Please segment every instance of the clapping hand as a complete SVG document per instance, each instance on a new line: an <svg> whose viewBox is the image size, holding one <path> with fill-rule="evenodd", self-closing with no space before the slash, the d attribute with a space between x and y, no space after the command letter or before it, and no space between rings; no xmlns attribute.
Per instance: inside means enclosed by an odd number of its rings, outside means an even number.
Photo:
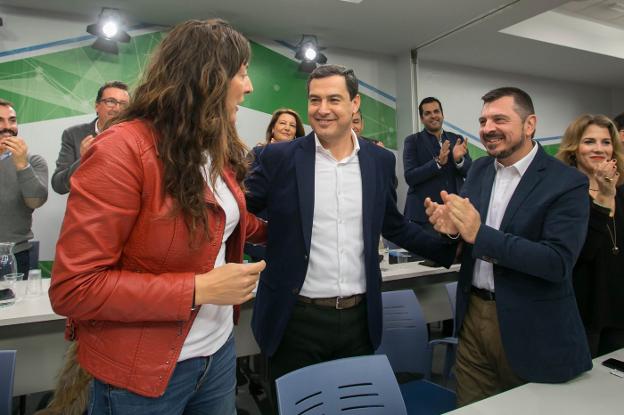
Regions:
<svg viewBox="0 0 624 415"><path fill-rule="evenodd" d="M436 160L438 164L442 166L446 164L448 160L449 151L450 147L450 141L446 140L442 142L440 152Z"/></svg>
<svg viewBox="0 0 624 415"><path fill-rule="evenodd" d="M593 178L598 185L597 193L594 199L597 204L609 208L613 213L615 206L615 199L616 189L619 179L619 173L617 170L617 163L615 159L610 160L605 160L598 165L594 171Z"/></svg>
<svg viewBox="0 0 624 415"><path fill-rule="evenodd" d="M431 200L430 198L425 198L425 211L429 219L429 221L437 232L444 233L448 235L455 235L459 233L457 228L449 217L448 207L444 204L440 204ZM444 196L448 193L444 191L440 193L444 201Z"/></svg>
<svg viewBox="0 0 624 415"><path fill-rule="evenodd" d="M475 240L481 224L480 214L472 204L468 198L463 198L457 195L442 191L440 195L444 204L439 204L428 198L425 201L426 214L427 214L431 223L436 231L450 235L455 235L459 233L465 241L472 244Z"/></svg>
<svg viewBox="0 0 624 415"><path fill-rule="evenodd" d="M455 162L456 163L460 163L463 158L468 151L467 143L467 139L462 137L459 137L453 148L453 158Z"/></svg>
<svg viewBox="0 0 624 415"><path fill-rule="evenodd" d="M92 135L88 135L81 141L79 151L81 159L82 158L86 152L92 145L94 143L95 137Z"/></svg>
<svg viewBox="0 0 624 415"><path fill-rule="evenodd" d="M617 170L617 163L615 159L607 160L600 163L596 168L594 172L594 178L598 185L598 193L606 197L614 197L616 192L616 188L619 178L619 174Z"/></svg>
<svg viewBox="0 0 624 415"><path fill-rule="evenodd" d="M18 171L25 169L28 165L28 147L25 142L21 137L15 136L5 138L2 144L7 150L12 152L13 156L12 156L15 167Z"/></svg>
<svg viewBox="0 0 624 415"><path fill-rule="evenodd" d="M461 235L464 241L473 245L481 225L481 221L480 214L472 204L468 198L463 198L454 194L447 194L444 190L441 194L442 198L448 210L448 216L455 226Z"/></svg>

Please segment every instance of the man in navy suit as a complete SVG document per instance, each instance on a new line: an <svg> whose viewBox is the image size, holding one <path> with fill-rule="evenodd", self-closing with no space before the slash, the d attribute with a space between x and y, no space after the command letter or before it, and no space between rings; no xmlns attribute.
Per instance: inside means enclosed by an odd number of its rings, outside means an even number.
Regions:
<svg viewBox="0 0 624 415"><path fill-rule="evenodd" d="M441 102L437 98L429 97L421 101L418 108L421 121L424 126L422 131L406 137L403 151L404 177L409 187L406 199L404 213L407 219L420 224L429 226L424 207L424 199L429 197L436 202L441 202L439 195L442 190L458 194L472 162L467 149L467 140L456 134L442 130L444 116Z"/></svg>
<svg viewBox="0 0 624 415"><path fill-rule="evenodd" d="M254 334L263 352L269 359L269 375L272 381L283 374L308 365L339 358L373 353L379 345L382 329L381 278L378 255L379 234L398 245L449 266L455 256L455 247L437 235L425 234L421 227L405 220L396 207L395 178L395 157L391 152L357 137L351 128L352 117L359 107L358 83L353 71L337 65L324 65L314 70L308 80L308 118L314 132L290 142L274 144L266 147L246 182L248 190L247 204L250 211L258 212L266 208L269 218L266 257L267 267L261 275L254 307L252 326Z"/></svg>
<svg viewBox="0 0 624 415"><path fill-rule="evenodd" d="M490 156L475 160L462 191L462 197L442 192L443 205L427 200L427 213L436 230L463 238L462 264L457 293L456 324L459 335L456 369L458 404L464 405L490 396L526 382L566 382L593 366L576 303L571 278L573 267L585 240L589 211L587 177L550 156L533 139L537 120L530 96L518 88L505 87L490 91L482 98L484 103L480 119L480 139Z"/></svg>

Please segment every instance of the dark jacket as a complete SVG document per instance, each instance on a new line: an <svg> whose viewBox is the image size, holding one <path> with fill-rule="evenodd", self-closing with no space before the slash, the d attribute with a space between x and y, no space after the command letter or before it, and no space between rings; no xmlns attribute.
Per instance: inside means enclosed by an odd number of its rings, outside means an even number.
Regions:
<svg viewBox="0 0 624 415"><path fill-rule="evenodd" d="M459 333L467 310L476 258L493 263L497 313L503 346L510 365L517 376L529 382L564 382L592 368L590 353L576 303L572 283L572 269L585 240L589 211L587 178L575 169L567 166L550 156L541 147L512 195L498 230L482 224L473 245L465 244L457 292L456 326ZM494 160L490 157L483 157L474 162L461 193L471 201L480 214L482 223L486 221L495 173Z"/></svg>
<svg viewBox="0 0 624 415"><path fill-rule="evenodd" d="M404 214L408 220L423 223L427 222L424 206L426 196L437 202L441 202L440 191L445 190L451 193L459 193L464 180L470 168L472 161L469 154L465 154L462 166L458 168L453 159L452 151L460 135L445 131L442 136L442 140L450 140L450 150L447 163L439 168L434 159L439 156L440 146L436 137L424 129L423 131L406 137L403 150L404 177L409 187L405 204Z"/></svg>
<svg viewBox="0 0 624 415"><path fill-rule="evenodd" d="M268 241L266 251L267 268L262 272L254 305L252 328L257 341L264 353L271 357L279 345L306 276L311 240L314 209L315 169L315 140L313 133L290 142L273 144L264 149L257 165L246 182L248 209L252 212L268 211ZM365 272L367 291L366 295L369 333L372 345L375 349L380 342L382 324L381 287L381 276L378 257L378 246L380 234L398 245L447 266L451 264L455 251L453 244L444 245L442 238L424 233L420 226L407 222L396 207L396 193L393 185L395 178L395 158L392 152L359 138L360 149L358 155L362 179L362 203ZM434 249L438 241L443 244L442 249Z"/></svg>

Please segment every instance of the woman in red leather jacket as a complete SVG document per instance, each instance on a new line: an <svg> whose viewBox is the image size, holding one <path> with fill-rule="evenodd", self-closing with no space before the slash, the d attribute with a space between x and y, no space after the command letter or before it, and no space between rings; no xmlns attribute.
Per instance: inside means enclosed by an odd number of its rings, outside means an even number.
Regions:
<svg viewBox="0 0 624 415"><path fill-rule="evenodd" d="M161 43L135 92L133 101L108 130L102 133L82 159L80 167L72 177L67 209L58 243L49 295L55 312L71 319L71 335L78 343L78 361L93 376L88 413L179 414L235 414L235 349L232 335L236 305L249 300L264 263L241 264L244 241L261 243L267 238L264 223L247 212L241 183L246 173L245 148L235 129L237 107L253 89L247 73L251 46L243 36L222 20L188 21L173 28Z"/></svg>

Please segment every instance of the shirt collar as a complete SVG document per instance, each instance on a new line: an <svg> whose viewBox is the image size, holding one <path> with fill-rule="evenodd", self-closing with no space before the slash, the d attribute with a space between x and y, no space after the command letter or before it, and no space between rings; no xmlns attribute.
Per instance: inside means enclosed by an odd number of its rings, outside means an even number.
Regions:
<svg viewBox="0 0 624 415"><path fill-rule="evenodd" d="M425 128L422 130L437 141L441 141L444 136L445 132L442 128L440 131L441 131L440 138L439 138L434 134Z"/></svg>
<svg viewBox="0 0 624 415"><path fill-rule="evenodd" d="M532 141L533 147L529 153L512 165L507 167L510 168L512 168L517 171L520 176L523 176L526 171L537 154L538 146L537 142ZM496 170L499 171L506 167L500 163L496 160L494 161Z"/></svg>
<svg viewBox="0 0 624 415"><path fill-rule="evenodd" d="M100 132L99 127L98 129L99 118L96 118L94 127L95 135L98 135Z"/></svg>
<svg viewBox="0 0 624 415"><path fill-rule="evenodd" d="M360 148L359 142L357 136L353 130L351 130L351 136L353 143L353 150L351 154L344 158L345 160L350 158L354 156L359 152ZM333 156L330 150L324 148L320 142L316 133L314 133L315 145L316 152L323 153L333 158ZM340 162L341 160L337 160Z"/></svg>

